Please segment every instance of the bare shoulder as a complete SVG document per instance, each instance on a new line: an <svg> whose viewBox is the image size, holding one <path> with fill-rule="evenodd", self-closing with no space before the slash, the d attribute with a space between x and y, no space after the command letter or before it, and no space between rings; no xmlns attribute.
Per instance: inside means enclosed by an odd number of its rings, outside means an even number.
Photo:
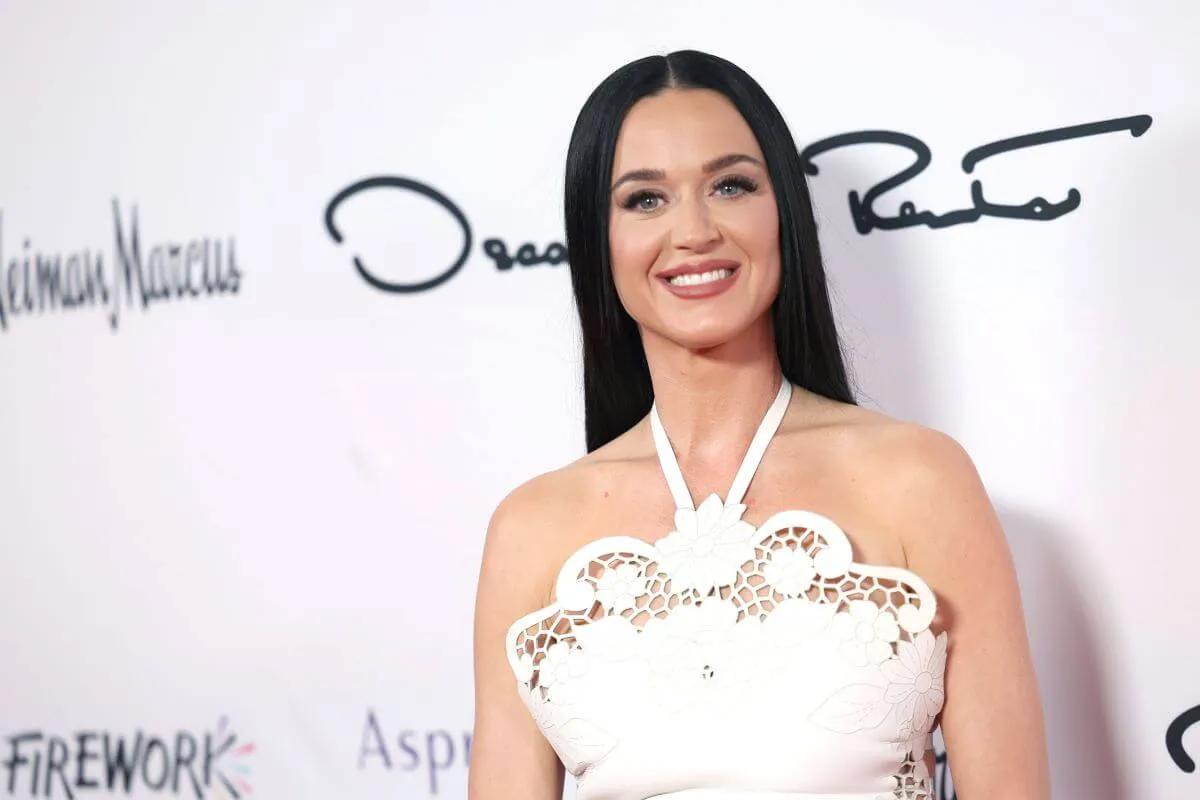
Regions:
<svg viewBox="0 0 1200 800"><path fill-rule="evenodd" d="M528 479L511 490L496 507L489 522L484 546L483 569L508 587L508 591L524 593L526 588L541 596L552 586L554 573L560 565L565 552L572 544L571 532L579 528L593 497L601 493L615 457L611 452L597 451L561 467Z"/></svg>
<svg viewBox="0 0 1200 800"><path fill-rule="evenodd" d="M528 544L524 539L535 536L546 528L546 523L553 521L557 513L561 512L574 488L569 467L565 467L535 476L519 484L504 497L493 512L488 528L488 538L502 544ZM512 542L514 538L522 541Z"/></svg>
<svg viewBox="0 0 1200 800"><path fill-rule="evenodd" d="M961 443L945 432L908 422L888 421L867 428L863 433L863 462L896 520L905 550L912 556L943 550L950 536L960 543L986 536L995 536L999 530L989 498L975 463Z"/></svg>
<svg viewBox="0 0 1200 800"><path fill-rule="evenodd" d="M991 503L974 461L961 443L944 431L901 420L865 408L830 405L817 422L836 445L831 447L836 468L870 510L873 520L896 535L911 564L917 560L935 571L939 565L927 563L939 553L948 555L973 540L994 539L1001 534Z"/></svg>
<svg viewBox="0 0 1200 800"><path fill-rule="evenodd" d="M846 469L863 488L862 496L869 499L870 517L874 525L900 543L906 566L928 583L939 598L938 625L951 629L966 606L977 606L982 591L998 604L1013 596L1015 583L1011 555L1003 529L974 461L961 443L943 431L908 422L898 421L872 411L858 410L845 414L842 453L853 466ZM987 614L1004 616L998 605Z"/></svg>
<svg viewBox="0 0 1200 800"><path fill-rule="evenodd" d="M923 501L920 495L932 491L940 491L953 484L963 488L979 483L979 476L974 463L963 446L946 432L914 423L897 420L875 412L864 410L852 426L848 437L857 450L854 454L863 466L880 485L895 488L897 495L894 499L903 503L915 502L919 506Z"/></svg>
<svg viewBox="0 0 1200 800"><path fill-rule="evenodd" d="M484 566L500 567L508 579L521 577L517 573L534 573L530 576L535 581L542 575L543 559L550 560L556 550L557 534L570 517L570 510L584 494L581 471L577 465L572 464L528 479L509 492L496 507L489 522L484 546Z"/></svg>

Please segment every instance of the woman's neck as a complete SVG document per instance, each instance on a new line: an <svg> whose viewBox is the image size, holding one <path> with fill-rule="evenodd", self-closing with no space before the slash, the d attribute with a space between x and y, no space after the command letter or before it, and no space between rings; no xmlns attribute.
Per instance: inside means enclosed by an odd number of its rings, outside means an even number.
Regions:
<svg viewBox="0 0 1200 800"><path fill-rule="evenodd" d="M769 321L755 327L733 341L702 351L691 350L649 332L643 332L643 340L658 412L680 462L695 459L707 462L736 454L739 459L779 389L782 376Z"/></svg>

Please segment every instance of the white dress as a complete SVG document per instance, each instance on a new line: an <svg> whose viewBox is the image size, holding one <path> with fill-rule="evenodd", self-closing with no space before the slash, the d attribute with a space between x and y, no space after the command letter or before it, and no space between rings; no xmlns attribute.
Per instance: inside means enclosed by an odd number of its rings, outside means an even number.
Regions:
<svg viewBox="0 0 1200 800"><path fill-rule="evenodd" d="M943 699L947 636L930 631L937 600L925 582L908 570L854 563L848 538L833 521L809 511L783 510L756 527L742 520L744 493L787 408L792 388L786 380L761 423L724 502L713 493L696 509L655 408L650 419L660 462L677 507L675 528L652 545L632 536L611 536L587 544L570 556L557 576L554 604L518 619L507 632L507 653L520 694L543 733L577 783L577 800L890 800L934 797L924 758Z"/></svg>

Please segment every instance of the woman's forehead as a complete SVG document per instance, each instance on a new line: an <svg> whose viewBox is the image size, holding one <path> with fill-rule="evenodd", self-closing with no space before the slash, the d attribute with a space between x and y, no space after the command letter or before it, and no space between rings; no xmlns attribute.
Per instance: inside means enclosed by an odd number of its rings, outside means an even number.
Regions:
<svg viewBox="0 0 1200 800"><path fill-rule="evenodd" d="M622 125L615 152L614 173L635 169L659 169L663 171L697 169L714 158L733 152L741 152L761 159L761 150L748 124L729 100L716 91L692 89L682 90L671 89L639 101L629 111Z"/></svg>

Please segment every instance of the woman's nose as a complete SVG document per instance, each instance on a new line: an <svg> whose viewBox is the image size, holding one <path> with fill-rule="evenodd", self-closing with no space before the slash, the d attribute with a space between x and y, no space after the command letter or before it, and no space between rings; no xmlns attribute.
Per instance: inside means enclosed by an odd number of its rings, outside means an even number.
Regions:
<svg viewBox="0 0 1200 800"><path fill-rule="evenodd" d="M676 206L676 213L673 222L673 239L675 246L682 249L705 251L720 240L721 234L711 211L702 198L683 202Z"/></svg>

